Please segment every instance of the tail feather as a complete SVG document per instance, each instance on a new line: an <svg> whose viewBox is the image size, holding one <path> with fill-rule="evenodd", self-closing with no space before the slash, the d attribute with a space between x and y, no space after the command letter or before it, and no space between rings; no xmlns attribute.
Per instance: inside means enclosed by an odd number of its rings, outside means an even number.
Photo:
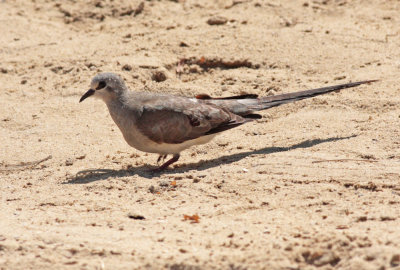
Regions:
<svg viewBox="0 0 400 270"><path fill-rule="evenodd" d="M258 98L259 103L252 106L251 105L251 109L256 111L263 110L274 107L293 102L313 97L331 92L353 87L359 86L359 85L378 81L376 80L368 80L366 81L362 81L337 85L308 90L278 95L266 97Z"/></svg>

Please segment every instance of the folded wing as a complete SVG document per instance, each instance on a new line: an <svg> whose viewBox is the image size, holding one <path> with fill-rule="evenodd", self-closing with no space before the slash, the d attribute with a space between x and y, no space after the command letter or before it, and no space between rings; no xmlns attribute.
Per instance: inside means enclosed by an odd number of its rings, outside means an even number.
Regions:
<svg viewBox="0 0 400 270"><path fill-rule="evenodd" d="M242 125L250 120L243 118L215 105L198 102L195 100L182 97L160 96L147 101L138 120L137 125L142 134L155 142L159 143L178 144L204 136L224 131Z"/></svg>

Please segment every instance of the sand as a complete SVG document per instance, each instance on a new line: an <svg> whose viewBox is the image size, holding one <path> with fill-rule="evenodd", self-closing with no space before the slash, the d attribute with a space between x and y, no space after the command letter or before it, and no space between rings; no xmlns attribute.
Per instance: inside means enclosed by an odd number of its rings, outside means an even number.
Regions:
<svg viewBox="0 0 400 270"><path fill-rule="evenodd" d="M232 1L107 1L18 1L2 0L0 4L0 133L0 269L185 269L400 269L400 59L399 2L394 0L363 1L359 0L271 1L238 0ZM378 82L267 110L262 119L223 133L210 143L184 151L177 165L159 176L149 172L156 167L157 155L144 153L129 147L113 122L103 102L93 99L78 104L80 96L88 89L92 76L103 71L116 72L124 78L131 89L194 96L198 94L225 96L249 93L264 96L360 80L379 79Z"/></svg>

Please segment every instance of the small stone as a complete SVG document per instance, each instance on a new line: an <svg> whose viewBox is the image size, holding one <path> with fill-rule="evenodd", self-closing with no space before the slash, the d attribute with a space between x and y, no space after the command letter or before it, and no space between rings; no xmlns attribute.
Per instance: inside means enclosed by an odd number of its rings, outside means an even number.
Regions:
<svg viewBox="0 0 400 270"><path fill-rule="evenodd" d="M128 213L128 218L138 220L145 220L145 217L143 215L135 213Z"/></svg>
<svg viewBox="0 0 400 270"><path fill-rule="evenodd" d="M157 82L161 82L166 80L167 78L166 74L162 71L155 71L152 75L152 80Z"/></svg>
<svg viewBox="0 0 400 270"><path fill-rule="evenodd" d="M357 222L363 222L367 221L367 216L361 216L357 218Z"/></svg>
<svg viewBox="0 0 400 270"><path fill-rule="evenodd" d="M158 189L156 188L152 185L151 185L148 190L150 193L154 194L158 192Z"/></svg>
<svg viewBox="0 0 400 270"><path fill-rule="evenodd" d="M400 266L400 254L397 254L393 255L390 261L390 265L393 267L395 267Z"/></svg>
<svg viewBox="0 0 400 270"><path fill-rule="evenodd" d="M65 163L66 166L72 166L74 162L73 163L73 159L70 158L66 160Z"/></svg>
<svg viewBox="0 0 400 270"><path fill-rule="evenodd" d="M340 75L342 76L337 76L333 79L336 80L342 80L346 78L346 76L344 75Z"/></svg>
<svg viewBox="0 0 400 270"><path fill-rule="evenodd" d="M314 265L318 267L321 266L328 264L329 264L332 266L336 265L340 260L341 259L332 252L328 252L326 253L325 253L320 257L316 259L313 263Z"/></svg>
<svg viewBox="0 0 400 270"><path fill-rule="evenodd" d="M160 187L168 187L169 186L169 182L167 181L161 181L159 184Z"/></svg>
<svg viewBox="0 0 400 270"><path fill-rule="evenodd" d="M122 68L122 70L127 71L131 71L132 70L132 66L128 64L125 64Z"/></svg>
<svg viewBox="0 0 400 270"><path fill-rule="evenodd" d="M293 250L293 246L291 244L287 245L284 249L286 251L292 251Z"/></svg>
<svg viewBox="0 0 400 270"><path fill-rule="evenodd" d="M88 62L89 63L85 63L85 66L90 69L96 68L96 65L94 63Z"/></svg>
<svg viewBox="0 0 400 270"><path fill-rule="evenodd" d="M366 261L372 261L376 259L376 256L374 255L370 255L372 254L365 256L364 259Z"/></svg>
<svg viewBox="0 0 400 270"><path fill-rule="evenodd" d="M329 264L334 267L340 260L340 258L330 251L325 253L321 251L317 251L311 252L307 250L308 251L302 252L303 259L304 258L307 263L318 267L323 266Z"/></svg>
<svg viewBox="0 0 400 270"><path fill-rule="evenodd" d="M199 67L201 66L195 65L191 65L189 68L189 72L192 73L199 73L203 70Z"/></svg>
<svg viewBox="0 0 400 270"><path fill-rule="evenodd" d="M227 18L219 16L216 16L209 18L207 21L208 24L211 25L221 25L226 24L228 20L227 19Z"/></svg>
<svg viewBox="0 0 400 270"><path fill-rule="evenodd" d="M104 7L103 3L99 0L99 1L94 2L95 7L102 8Z"/></svg>

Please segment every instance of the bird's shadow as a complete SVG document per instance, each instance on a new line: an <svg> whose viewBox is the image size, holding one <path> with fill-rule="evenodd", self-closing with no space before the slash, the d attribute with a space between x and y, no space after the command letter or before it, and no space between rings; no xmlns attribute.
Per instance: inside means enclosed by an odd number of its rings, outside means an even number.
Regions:
<svg viewBox="0 0 400 270"><path fill-rule="evenodd" d="M168 169L164 171L155 173L153 170L158 167L152 166L144 165L128 169L112 170L114 169L91 169L78 172L75 176L67 179L63 184L84 184L96 181L108 179L110 177L123 177L137 175L148 179L159 176L162 174L171 174L184 173L191 170L195 170L200 171L209 169L224 164L229 164L238 161L251 155L265 154L270 154L289 151L301 148L309 148L322 143L331 142L352 138L358 135L351 135L353 136L339 137L333 137L322 139L307 140L291 146L283 147L266 147L261 149L238 153L209 160L197 162L198 163L188 163L178 168L172 169Z"/></svg>

